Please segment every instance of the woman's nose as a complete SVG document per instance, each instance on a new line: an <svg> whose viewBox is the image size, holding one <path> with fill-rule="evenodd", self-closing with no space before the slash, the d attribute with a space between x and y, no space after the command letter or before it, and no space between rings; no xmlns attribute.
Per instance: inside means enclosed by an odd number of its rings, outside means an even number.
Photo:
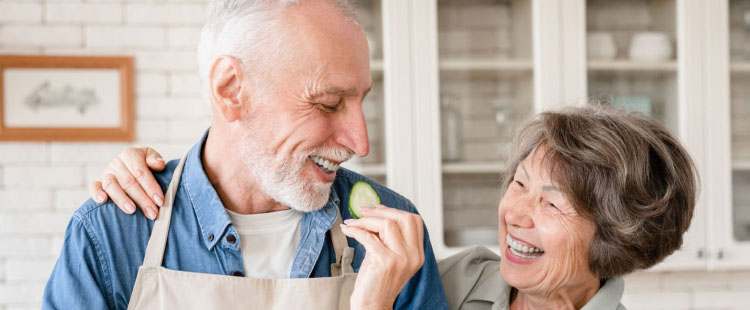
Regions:
<svg viewBox="0 0 750 310"><path fill-rule="evenodd" d="M509 206L505 214L505 221L510 225L523 228L532 228L534 224L531 215L533 211L534 207L534 200L533 195L528 195L516 201Z"/></svg>

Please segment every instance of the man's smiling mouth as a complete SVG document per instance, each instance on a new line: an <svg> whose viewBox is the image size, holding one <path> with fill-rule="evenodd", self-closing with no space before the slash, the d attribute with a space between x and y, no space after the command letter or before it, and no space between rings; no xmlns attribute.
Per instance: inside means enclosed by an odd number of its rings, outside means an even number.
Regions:
<svg viewBox="0 0 750 310"><path fill-rule="evenodd" d="M313 155L309 156L312 161L325 172L328 173L332 173L337 171L340 167L340 163L338 164L335 163L321 157L315 156L316 155Z"/></svg>

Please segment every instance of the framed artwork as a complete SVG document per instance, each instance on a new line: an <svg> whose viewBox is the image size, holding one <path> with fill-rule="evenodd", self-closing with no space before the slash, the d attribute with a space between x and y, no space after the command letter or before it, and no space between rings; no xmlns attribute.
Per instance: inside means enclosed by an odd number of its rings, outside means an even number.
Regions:
<svg viewBox="0 0 750 310"><path fill-rule="evenodd" d="M58 56L0 56L0 141L132 141L134 136L133 73L133 59L129 57L80 57Z"/></svg>

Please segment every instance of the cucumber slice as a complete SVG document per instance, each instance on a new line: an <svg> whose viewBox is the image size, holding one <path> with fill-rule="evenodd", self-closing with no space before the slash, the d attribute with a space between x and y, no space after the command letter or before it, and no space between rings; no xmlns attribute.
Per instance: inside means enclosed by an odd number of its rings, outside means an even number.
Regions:
<svg viewBox="0 0 750 310"><path fill-rule="evenodd" d="M374 206L380 203L380 198L374 189L371 185L363 181L357 181L352 187L349 198L349 210L352 215L357 219L363 217L362 207Z"/></svg>

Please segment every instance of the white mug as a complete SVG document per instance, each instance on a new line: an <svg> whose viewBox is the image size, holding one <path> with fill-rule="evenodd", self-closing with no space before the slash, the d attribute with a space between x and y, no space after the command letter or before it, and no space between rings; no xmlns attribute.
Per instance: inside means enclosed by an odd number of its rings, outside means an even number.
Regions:
<svg viewBox="0 0 750 310"><path fill-rule="evenodd" d="M660 32L641 32L635 34L632 39L629 51L629 56L631 60L638 61L647 61L651 62L658 61L665 61L671 58L672 52L671 42L667 34Z"/></svg>
<svg viewBox="0 0 750 310"><path fill-rule="evenodd" d="M590 32L587 37L587 50L589 59L602 60L611 60L615 58L617 52L612 33L606 32Z"/></svg>

